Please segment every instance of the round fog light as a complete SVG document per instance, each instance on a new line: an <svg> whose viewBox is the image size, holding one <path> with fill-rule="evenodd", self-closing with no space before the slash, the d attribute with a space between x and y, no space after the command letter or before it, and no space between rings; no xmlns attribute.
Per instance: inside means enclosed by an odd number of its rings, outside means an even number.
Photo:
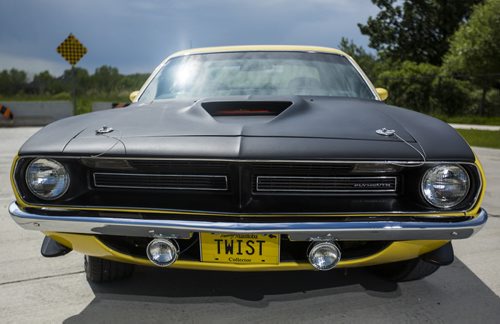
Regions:
<svg viewBox="0 0 500 324"><path fill-rule="evenodd" d="M178 256L178 251L177 247L171 240L165 239L153 239L148 245L146 250L148 259L153 263L158 266L162 267L166 267L170 265L176 261Z"/></svg>
<svg viewBox="0 0 500 324"><path fill-rule="evenodd" d="M309 252L308 258L311 265L317 269L323 271L325 271L333 269L341 259L341 253L339 249L336 244L329 242L322 242L314 245Z"/></svg>

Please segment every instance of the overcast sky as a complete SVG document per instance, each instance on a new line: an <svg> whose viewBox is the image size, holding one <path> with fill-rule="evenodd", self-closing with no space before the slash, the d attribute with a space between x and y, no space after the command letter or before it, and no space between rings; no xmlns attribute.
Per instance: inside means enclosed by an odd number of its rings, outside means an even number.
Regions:
<svg viewBox="0 0 500 324"><path fill-rule="evenodd" d="M72 32L88 49L88 54L77 64L93 73L95 68L102 65L116 66L123 73L149 72L165 57L175 51L192 47L247 44L298 44L336 47L343 36L353 39L357 44L367 46L368 38L360 34L357 23L366 21L367 17L377 13L377 8L368 0L162 0L0 0L0 70L14 67L33 73L46 70L57 76L70 66L56 53L56 47Z"/></svg>

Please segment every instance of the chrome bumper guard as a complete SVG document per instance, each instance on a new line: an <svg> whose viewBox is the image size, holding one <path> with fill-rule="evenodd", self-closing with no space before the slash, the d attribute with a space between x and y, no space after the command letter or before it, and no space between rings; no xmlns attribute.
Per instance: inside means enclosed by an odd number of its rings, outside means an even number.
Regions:
<svg viewBox="0 0 500 324"><path fill-rule="evenodd" d="M14 202L9 205L9 212L14 220L24 229L48 232L60 232L86 234L152 237L188 238L195 232L206 232L244 234L287 234L292 241L325 240L354 241L385 240L393 241L404 240L440 240L463 239L468 238L481 229L487 220L487 213L483 208L476 217L459 222L430 221L426 222L414 221L403 222L399 221L330 222L265 222L256 223L168 220L152 220L96 217L56 216L41 215L24 211Z"/></svg>

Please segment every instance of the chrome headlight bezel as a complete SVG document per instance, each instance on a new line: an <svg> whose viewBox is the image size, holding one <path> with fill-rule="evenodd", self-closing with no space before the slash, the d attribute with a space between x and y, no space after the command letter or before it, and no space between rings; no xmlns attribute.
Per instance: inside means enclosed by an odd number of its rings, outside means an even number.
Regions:
<svg viewBox="0 0 500 324"><path fill-rule="evenodd" d="M70 183L70 175L66 167L61 163L53 159L47 158L36 158L31 161L26 168L24 177L26 185L30 192L32 194L38 198L44 200L50 201L58 199L62 197L68 191ZM46 193L43 193L40 189L35 186L34 180L37 179L36 172L41 172L41 170L33 170L33 169L37 163L45 164L46 170L43 171L50 171L51 166L55 173L59 173L54 176L59 178L54 185L54 188ZM38 178L42 178L42 176L38 176Z"/></svg>
<svg viewBox="0 0 500 324"><path fill-rule="evenodd" d="M440 209L447 210L452 209L460 205L468 196L472 187L470 175L464 167L458 164L450 163L446 163L444 164L438 164L426 170L426 171L421 178L420 183L420 193L426 202L432 206ZM460 187L461 191L454 199L448 198L448 200L442 198L436 197L439 193L439 189L431 188L435 191L429 192L428 184L429 177L437 175L432 173L444 173L442 172L451 173L454 178L449 177L448 179L444 179L443 181L458 181L458 184L446 183L440 184L443 186L447 186L454 185Z"/></svg>

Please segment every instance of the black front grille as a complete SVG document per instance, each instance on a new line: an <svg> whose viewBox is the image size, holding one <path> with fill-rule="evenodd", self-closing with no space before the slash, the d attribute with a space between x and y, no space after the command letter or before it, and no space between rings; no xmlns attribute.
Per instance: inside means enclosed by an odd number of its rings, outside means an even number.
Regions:
<svg viewBox="0 0 500 324"><path fill-rule="evenodd" d="M355 163L293 162L200 161L128 159L122 161L123 171L118 171L103 161L93 164L90 171L93 190L84 205L105 205L160 209L193 210L210 212L263 214L274 213L313 213L348 212L353 210L364 212L399 210L400 185L403 178L399 171L385 172L360 172Z"/></svg>
<svg viewBox="0 0 500 324"><path fill-rule="evenodd" d="M330 176L351 174L355 164L349 163L310 163L306 162L296 163L292 162L288 163L280 162L268 163L258 162L251 164L252 172L257 175L291 175L314 176Z"/></svg>
<svg viewBox="0 0 500 324"><path fill-rule="evenodd" d="M98 188L117 188L140 189L156 189L179 190L208 190L225 191L228 189L227 176L223 175L178 175L146 174L112 173L93 173L94 182L94 186Z"/></svg>
<svg viewBox="0 0 500 324"><path fill-rule="evenodd" d="M50 203L62 206L111 207L131 209L170 210L169 215L176 210L197 212L211 218L217 213L235 216L251 215L261 217L299 215L361 213L423 212L435 210L423 201L419 195L420 178L430 166L412 167L394 167L386 163L376 162L351 162L251 161L191 160L95 158L67 158L58 159L72 174L70 190L63 197ZM23 158L18 162L15 175L16 183L28 203L48 204L31 194L24 181L24 173L31 159ZM470 176L475 179L471 195L477 191L477 170L472 166L463 165L470 171ZM468 198L464 205L473 200Z"/></svg>
<svg viewBox="0 0 500 324"><path fill-rule="evenodd" d="M256 192L285 192L331 193L378 193L396 192L397 178L384 176L378 177L325 177L271 176L256 176Z"/></svg>
<svg viewBox="0 0 500 324"><path fill-rule="evenodd" d="M143 160L126 160L131 167L136 170L140 170L143 172L160 172L166 174L168 173L183 174L187 173L192 175L194 170L197 174L227 174L229 167L229 163L221 161L196 161L174 160L149 160L145 159Z"/></svg>

